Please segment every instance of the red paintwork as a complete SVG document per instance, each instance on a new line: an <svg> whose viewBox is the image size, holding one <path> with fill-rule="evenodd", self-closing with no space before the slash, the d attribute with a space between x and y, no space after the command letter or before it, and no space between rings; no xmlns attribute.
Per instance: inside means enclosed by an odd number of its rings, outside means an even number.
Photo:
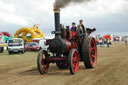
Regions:
<svg viewBox="0 0 128 85"><path fill-rule="evenodd" d="M73 42L72 43L71 49L76 48L77 48L77 43L75 41Z"/></svg>
<svg viewBox="0 0 128 85"><path fill-rule="evenodd" d="M72 42L69 40L67 40L65 39L67 47L66 46L66 51L69 51L74 48L77 48L77 45L75 41L72 41Z"/></svg>
<svg viewBox="0 0 128 85"><path fill-rule="evenodd" d="M71 31L72 33L72 39L76 39L76 37L77 33L75 31Z"/></svg>
<svg viewBox="0 0 128 85"><path fill-rule="evenodd" d="M97 66L96 65L97 57L97 49L95 39L92 38L90 45L90 59L93 67ZM94 54L91 53L94 51Z"/></svg>
<svg viewBox="0 0 128 85"><path fill-rule="evenodd" d="M65 39L67 47L66 46L66 51L69 51L71 49L71 45L72 45L70 41L66 39Z"/></svg>
<svg viewBox="0 0 128 85"><path fill-rule="evenodd" d="M49 57L45 59L47 60L45 61L65 61L69 59L66 57L55 57L51 58Z"/></svg>
<svg viewBox="0 0 128 85"><path fill-rule="evenodd" d="M43 57L46 57L42 55L41 58L42 56L41 63L41 67L43 72L47 72L49 68L49 63L46 63L46 59ZM45 54L44 53L44 55L45 55Z"/></svg>
<svg viewBox="0 0 128 85"><path fill-rule="evenodd" d="M66 51L69 51L74 48L77 48L77 43L75 41L77 33L74 31L70 31L66 32L68 33L68 38L70 39L65 39L67 47Z"/></svg>
<svg viewBox="0 0 128 85"><path fill-rule="evenodd" d="M74 31L69 31L69 36L71 40L67 39L64 39L67 47L66 46L66 50L67 52L74 48L77 48L77 43L73 40L77 38L75 38L76 36L76 32ZM50 57L45 60L47 61L57 61L68 60L68 58L67 57L63 57L57 58L59 57L55 58L57 57ZM46 43L48 44L50 41L51 40L47 40Z"/></svg>
<svg viewBox="0 0 128 85"><path fill-rule="evenodd" d="M76 39L76 33L77 35L76 31L70 31L68 30L66 34L67 34L67 37L70 41L72 39Z"/></svg>
<svg viewBox="0 0 128 85"><path fill-rule="evenodd" d="M76 50L73 54L72 59L72 63L74 70L73 68L74 72L77 72L79 67L79 59L78 52Z"/></svg>

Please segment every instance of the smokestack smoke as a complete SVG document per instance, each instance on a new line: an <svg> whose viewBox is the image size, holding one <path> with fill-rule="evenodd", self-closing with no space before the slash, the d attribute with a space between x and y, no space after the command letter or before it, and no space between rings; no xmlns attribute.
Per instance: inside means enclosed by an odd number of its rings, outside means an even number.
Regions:
<svg viewBox="0 0 128 85"><path fill-rule="evenodd" d="M89 2L91 0L55 0L54 7L54 9L58 9L66 7L67 5L71 3L71 2L76 3Z"/></svg>

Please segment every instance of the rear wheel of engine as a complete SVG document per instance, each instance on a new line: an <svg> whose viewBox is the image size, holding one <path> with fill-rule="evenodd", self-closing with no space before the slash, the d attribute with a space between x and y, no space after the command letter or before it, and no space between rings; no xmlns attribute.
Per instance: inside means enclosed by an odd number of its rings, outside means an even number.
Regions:
<svg viewBox="0 0 128 85"><path fill-rule="evenodd" d="M78 51L75 49L71 49L73 50L70 50L68 58L68 63L70 71L71 74L75 74L78 70L79 66L79 60Z"/></svg>
<svg viewBox="0 0 128 85"><path fill-rule="evenodd" d="M57 62L56 65L59 69L67 69L68 67L68 63L66 62Z"/></svg>
<svg viewBox="0 0 128 85"><path fill-rule="evenodd" d="M88 68L94 68L96 66L97 60L97 48L95 39L92 37L87 37L89 38L85 38L83 43L82 50L82 55L85 67Z"/></svg>
<svg viewBox="0 0 128 85"><path fill-rule="evenodd" d="M49 64L46 60L47 55L46 51L42 50L44 51L41 50L38 55L37 60L37 64L38 70L40 73L41 74L46 74L47 73L49 68Z"/></svg>

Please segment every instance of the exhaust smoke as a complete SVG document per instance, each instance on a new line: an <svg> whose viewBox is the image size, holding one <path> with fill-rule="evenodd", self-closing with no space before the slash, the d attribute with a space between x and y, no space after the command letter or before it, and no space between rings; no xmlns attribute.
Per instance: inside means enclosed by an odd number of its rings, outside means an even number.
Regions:
<svg viewBox="0 0 128 85"><path fill-rule="evenodd" d="M54 7L54 9L58 9L66 7L66 6L72 2L73 3L83 3L91 1L92 0L55 0Z"/></svg>

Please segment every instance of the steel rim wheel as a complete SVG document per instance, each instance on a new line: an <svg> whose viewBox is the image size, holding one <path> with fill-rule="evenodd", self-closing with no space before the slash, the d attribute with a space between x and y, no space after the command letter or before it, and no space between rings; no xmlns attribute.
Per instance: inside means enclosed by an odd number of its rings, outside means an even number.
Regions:
<svg viewBox="0 0 128 85"><path fill-rule="evenodd" d="M89 51L90 56L90 60L92 64L93 68L94 67L96 66L97 56L97 49L95 40L93 38L91 39L90 48L90 53Z"/></svg>
<svg viewBox="0 0 128 85"><path fill-rule="evenodd" d="M46 53L44 51L40 51L39 55L38 56L37 63L38 69L41 75L42 74L46 74L47 73L49 68L49 64L46 60Z"/></svg>
<svg viewBox="0 0 128 85"><path fill-rule="evenodd" d="M87 69L96 67L97 59L97 48L95 40L93 37L87 37L89 38L85 38L83 43L82 50L82 55L84 63L84 64Z"/></svg>
<svg viewBox="0 0 128 85"><path fill-rule="evenodd" d="M69 54L69 58L68 56L69 60L68 58L69 67L71 74L75 74L78 70L79 66L79 58L78 53L76 49L72 49Z"/></svg>

